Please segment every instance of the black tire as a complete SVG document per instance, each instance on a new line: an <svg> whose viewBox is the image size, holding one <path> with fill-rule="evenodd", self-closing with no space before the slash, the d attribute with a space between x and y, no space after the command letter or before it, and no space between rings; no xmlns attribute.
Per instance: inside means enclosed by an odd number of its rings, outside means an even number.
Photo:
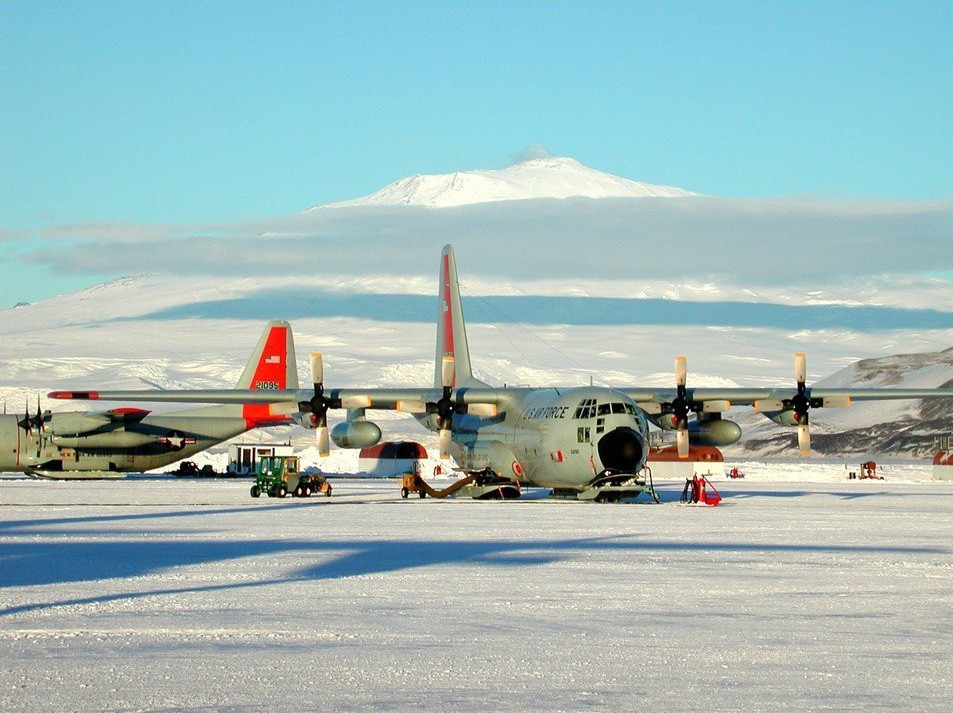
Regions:
<svg viewBox="0 0 953 713"><path fill-rule="evenodd" d="M419 497L422 499L426 497L426 495L425 491L421 490L420 492L419 490Z"/></svg>
<svg viewBox="0 0 953 713"><path fill-rule="evenodd" d="M253 485L250 489L250 493L251 497L256 498L257 498L261 495L261 491L259 487L257 485Z"/></svg>
<svg viewBox="0 0 953 713"><path fill-rule="evenodd" d="M276 497L280 498L284 498L287 494L287 489L284 484L277 486L276 493Z"/></svg>
<svg viewBox="0 0 953 713"><path fill-rule="evenodd" d="M326 497L331 497L332 493L332 488L330 484L329 484L326 489L325 493Z"/></svg>
<svg viewBox="0 0 953 713"><path fill-rule="evenodd" d="M303 493L303 497L310 497L312 493L312 488L310 484L306 484L302 489Z"/></svg>
<svg viewBox="0 0 953 713"><path fill-rule="evenodd" d="M299 484L293 491L293 497L299 497L299 498L303 496L303 490L301 486Z"/></svg>
<svg viewBox="0 0 953 713"><path fill-rule="evenodd" d="M406 499L408 498L409 492L407 488L406 487L402 487L400 492L401 496L401 498Z"/></svg>

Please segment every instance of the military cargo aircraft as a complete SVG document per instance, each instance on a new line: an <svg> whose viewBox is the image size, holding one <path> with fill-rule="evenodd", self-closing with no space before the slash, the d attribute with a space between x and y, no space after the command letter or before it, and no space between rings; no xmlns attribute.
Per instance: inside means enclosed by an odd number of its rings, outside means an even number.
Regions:
<svg viewBox="0 0 953 713"><path fill-rule="evenodd" d="M741 437L741 427L722 416L734 405L750 405L777 423L797 428L797 442L802 453L810 449L809 415L812 408L848 406L852 400L932 398L953 396L953 389L816 389L806 386L806 357L795 354L795 386L791 388L688 388L686 359L675 358L675 388L578 386L540 388L494 387L477 380L472 373L453 250L448 244L441 253L434 385L422 388L355 388L325 389L321 354L311 354L313 391L284 390L266 394L247 391L171 391L53 392L50 397L219 403L258 403L275 415L289 415L300 424L316 430L320 453L328 453L331 439L340 447L361 448L373 445L381 439L381 429L365 417L368 408L410 412L428 429L438 432L441 458L452 456L465 471L478 474L476 495L519 492L499 485L524 483L553 489L554 493L582 499L617 499L648 491L643 473L648 451L649 420L662 429L675 431L679 456L688 457L690 445L731 445ZM328 433L327 415L330 409L347 409L347 418Z"/></svg>
<svg viewBox="0 0 953 713"><path fill-rule="evenodd" d="M20 418L12 415L0 415L0 471L21 471L36 477L59 479L85 479L121 477L123 473L155 469L187 457L256 427L291 423L289 417L270 413L267 403L239 403L158 414L136 408L120 408L99 412L37 412ZM236 387L258 395L264 392L298 388L298 382L292 332L288 322L272 321L266 327Z"/></svg>

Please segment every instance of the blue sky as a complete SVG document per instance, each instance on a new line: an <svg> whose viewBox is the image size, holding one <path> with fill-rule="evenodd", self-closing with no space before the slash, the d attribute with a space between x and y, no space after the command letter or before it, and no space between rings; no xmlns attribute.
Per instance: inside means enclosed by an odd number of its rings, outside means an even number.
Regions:
<svg viewBox="0 0 953 713"><path fill-rule="evenodd" d="M526 145L539 144L598 169L637 180L675 185L717 196L745 198L805 196L890 201L953 201L953 2L402 3L398 2L124 3L0 2L0 246L7 266L0 307L99 282L114 273L63 273L28 258L38 247L51 248L50 228L84 222L141 225L217 223L292 214L311 205L364 195L404 175L505 167Z"/></svg>

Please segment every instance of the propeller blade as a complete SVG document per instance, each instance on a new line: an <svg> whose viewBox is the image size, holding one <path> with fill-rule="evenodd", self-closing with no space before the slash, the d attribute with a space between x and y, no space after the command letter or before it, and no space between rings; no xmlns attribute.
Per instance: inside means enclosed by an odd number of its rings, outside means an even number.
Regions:
<svg viewBox="0 0 953 713"><path fill-rule="evenodd" d="M450 458L450 454L449 450L452 439L452 434L451 430L447 428L444 428L439 431L439 459L446 460Z"/></svg>
<svg viewBox="0 0 953 713"><path fill-rule="evenodd" d="M329 431L327 425L317 427L316 432L316 438L320 457L327 457L330 453L330 444Z"/></svg>
<svg viewBox="0 0 953 713"><path fill-rule="evenodd" d="M796 382L800 385L806 382L806 353L796 353L794 356L794 370Z"/></svg>
<svg viewBox="0 0 953 713"><path fill-rule="evenodd" d="M687 428L679 428L677 431L677 450L679 458L684 459L688 458L689 454L689 436Z"/></svg>
<svg viewBox="0 0 953 713"><path fill-rule="evenodd" d="M687 382L687 360L685 356L677 356L675 359L675 367L676 385L679 387L685 387Z"/></svg>
<svg viewBox="0 0 953 713"><path fill-rule="evenodd" d="M805 422L798 425L798 445L800 454L805 455L809 454L811 449L809 424Z"/></svg>
<svg viewBox="0 0 953 713"><path fill-rule="evenodd" d="M313 384L323 384L323 358L321 353L310 353L310 366Z"/></svg>
<svg viewBox="0 0 953 713"><path fill-rule="evenodd" d="M441 376L442 386L444 389L453 388L455 377L455 361L453 356L444 356L442 360L441 369Z"/></svg>

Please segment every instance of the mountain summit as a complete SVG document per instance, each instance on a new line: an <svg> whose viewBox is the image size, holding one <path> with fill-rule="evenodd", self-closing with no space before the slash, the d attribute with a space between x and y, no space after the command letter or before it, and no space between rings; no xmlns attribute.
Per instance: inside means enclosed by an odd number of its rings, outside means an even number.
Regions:
<svg viewBox="0 0 953 713"><path fill-rule="evenodd" d="M680 188L638 182L592 169L571 158L559 157L543 157L520 162L502 170L481 170L435 175L417 175L401 179L368 196L314 207L309 210L331 207L341 207L407 205L440 208L491 202L546 198L586 197L591 198L622 197L683 197L699 195Z"/></svg>

